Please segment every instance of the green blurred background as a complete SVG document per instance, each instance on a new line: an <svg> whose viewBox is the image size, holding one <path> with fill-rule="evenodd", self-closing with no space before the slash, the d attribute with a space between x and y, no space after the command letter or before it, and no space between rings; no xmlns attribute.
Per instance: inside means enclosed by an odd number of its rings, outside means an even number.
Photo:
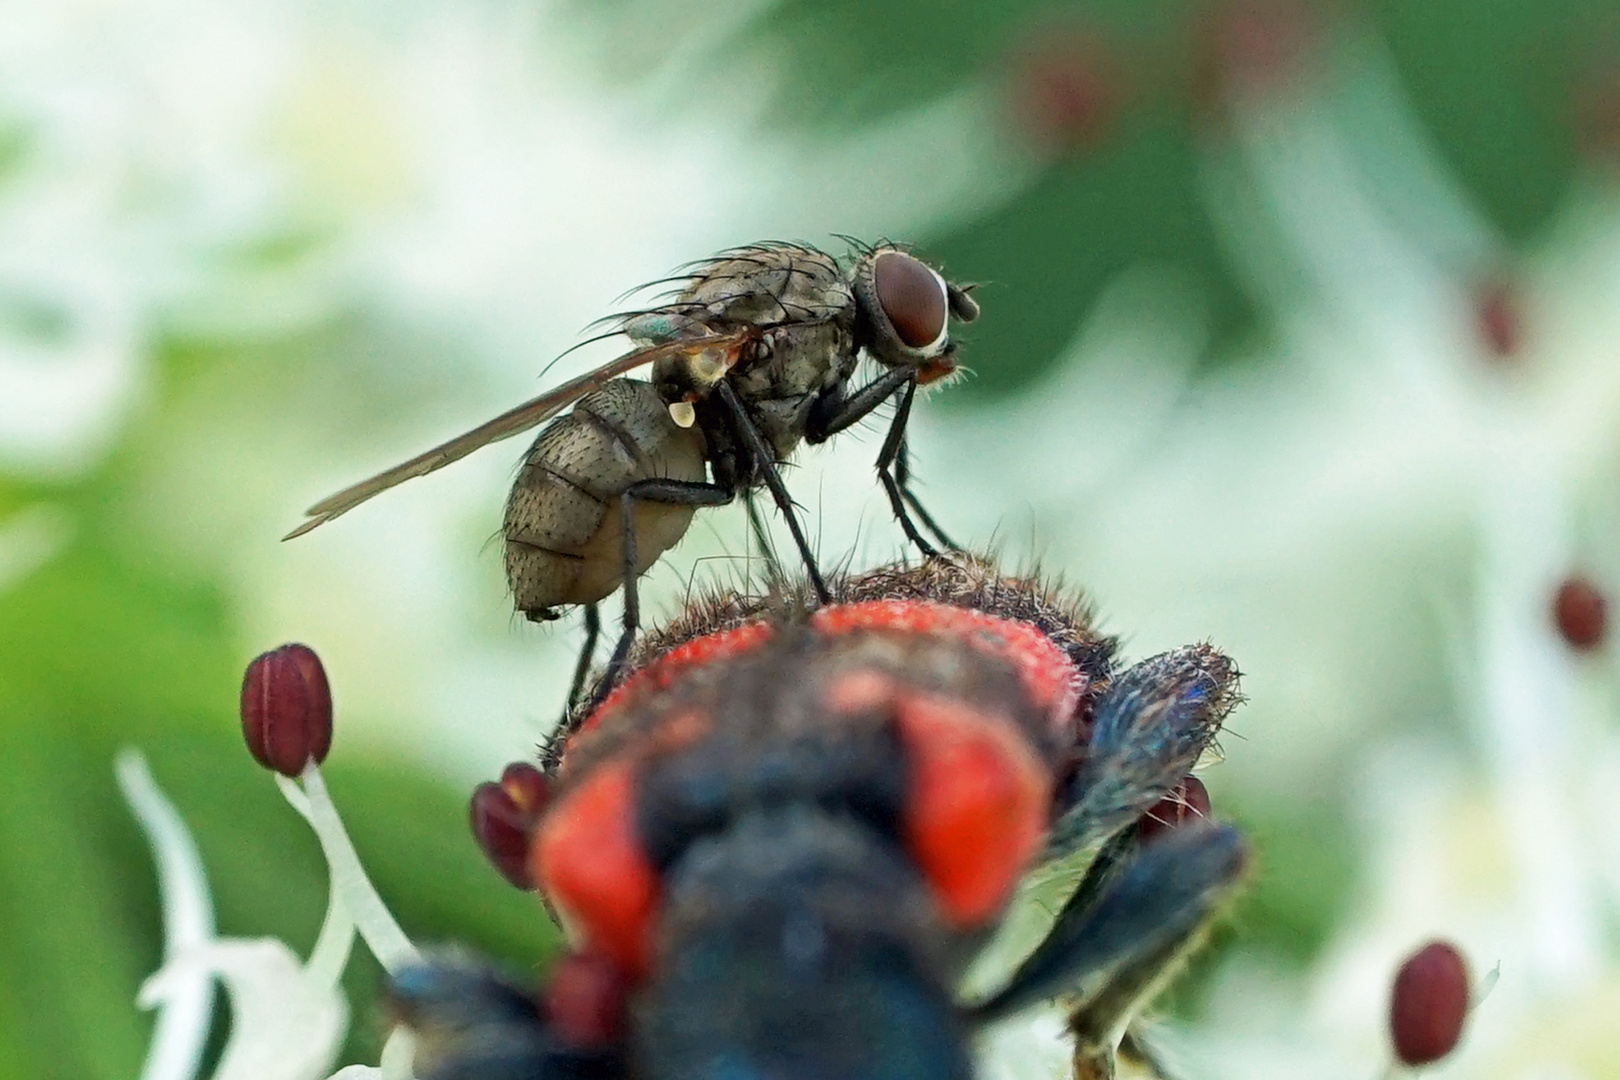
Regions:
<svg viewBox="0 0 1620 1080"><path fill-rule="evenodd" d="M577 626L524 626L510 616L491 539L517 447L509 443L283 548L276 541L312 500L528 396L541 369L625 289L720 247L763 237L895 236L979 289L984 316L965 337L971 377L920 408L917 465L928 498L961 535L1090 588L1133 655L1209 637L1239 657L1251 699L1209 780L1218 806L1253 830L1261 852L1257 884L1175 1005L1196 1024L1231 954L1251 957L1264 994L1305 986L1379 869L1349 808L1368 797L1362 761L1386 740L1486 785L1501 784L1448 666L1458 635L1443 613L1480 595L1478 519L1445 468L1360 508L1319 488L1167 487L1215 444L1272 460L1262 416L1359 378L1353 357L1290 400L1267 390L1313 364L1307 343L1337 336L1334 278L1301 254L1273 182L1299 157L1342 152L1355 199L1416 250L1440 301L1374 314L1449 333L1445 370L1509 382L1546 352L1587 348L1592 371L1614 365L1603 288L1563 308L1541 296L1616 253L1607 209L1620 130L1620 9L1611 0L995 4L787 0L705 8L649 2L136 3L10 4L0 28L0 1077L134 1076L151 1025L132 998L161 951L151 859L111 779L116 748L138 745L198 836L225 933L312 942L326 897L317 846L241 749L234 702L244 661L285 638L310 641L329 662L339 715L329 782L381 891L415 939L466 941L522 967L554 945L545 917L482 865L465 834L469 786L527 753L559 707ZM871 435L809 460L789 481L819 523L823 551L863 564L900 554L899 535L868 495ZM1571 551L1613 583L1614 445L1597 438L1573 451ZM653 577L663 612L696 580L732 576L744 529L729 510L696 528ZM358 1019L344 1061L375 1061L374 967L351 970ZM1577 672L1607 729L1579 731L1608 748L1605 659ZM1537 337L1544 306L1598 327ZM1311 521L1257 539L1272 502ZM611 353L585 352L546 376L549 382ZM1584 977L1612 980L1612 942ZM1325 200L1324 224L1358 230Z"/></svg>

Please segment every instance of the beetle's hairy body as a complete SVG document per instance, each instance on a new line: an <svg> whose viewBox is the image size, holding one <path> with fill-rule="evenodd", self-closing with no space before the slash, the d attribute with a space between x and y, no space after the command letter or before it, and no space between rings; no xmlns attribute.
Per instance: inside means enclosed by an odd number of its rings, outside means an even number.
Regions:
<svg viewBox="0 0 1620 1080"><path fill-rule="evenodd" d="M533 619L553 618L557 606L593 603L615 591L623 582L621 495L635 482L655 478L700 482L706 479L701 435L676 424L655 388L647 382L619 378L582 397L572 410L546 427L529 450L507 502L503 529L506 539L506 569L516 608ZM638 576L685 534L695 507L640 500L633 505L637 560L634 571Z"/></svg>
<svg viewBox="0 0 1620 1080"><path fill-rule="evenodd" d="M1009 1014L1061 995L1069 1008L1077 1079L1113 1075L1115 1047L1140 1007L1199 939L1244 874L1246 847L1232 827L1199 821L1146 841L1135 825L1189 774L1237 701L1235 667L1211 647L1193 645L1121 669L1084 609L1038 583L1006 577L976 558L938 559L833 579L827 604L805 604L792 590L700 598L677 623L645 638L632 666L605 687L601 702L544 753L548 805L530 837L527 859L533 883L568 930L572 949L541 1005L507 1007L498 982L452 964L428 968L429 991L410 980L394 989L413 1026L444 1051L417 1066L425 1080L495 1075L556 1080L971 1080L973 1033ZM1082 854L1089 861L1042 939L995 992L970 1003L953 993L1023 876ZM580 1024L570 994L603 986L615 1013ZM483 1028L468 1036L469 999Z"/></svg>

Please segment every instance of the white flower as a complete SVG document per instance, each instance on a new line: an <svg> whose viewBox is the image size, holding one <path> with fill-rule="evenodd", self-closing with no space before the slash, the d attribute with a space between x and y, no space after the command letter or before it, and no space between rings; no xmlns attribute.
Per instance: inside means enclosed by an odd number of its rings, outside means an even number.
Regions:
<svg viewBox="0 0 1620 1080"><path fill-rule="evenodd" d="M283 794L316 831L331 870L331 893L325 921L308 961L303 962L280 940L217 937L205 875L195 845L178 814L156 785L139 753L126 749L116 765L120 785L152 847L158 867L165 927L164 964L143 984L136 1003L159 1014L141 1080L194 1080L210 1030L215 983L224 984L232 1004L231 1033L212 1080L316 1080L330 1071L348 1029L349 1009L338 985L357 932L390 972L418 956L382 903L360 865L315 765L311 764L297 782L278 776ZM347 1080L400 1080L409 1076L409 1036L397 1031L384 1049L382 1067L351 1065L334 1074Z"/></svg>

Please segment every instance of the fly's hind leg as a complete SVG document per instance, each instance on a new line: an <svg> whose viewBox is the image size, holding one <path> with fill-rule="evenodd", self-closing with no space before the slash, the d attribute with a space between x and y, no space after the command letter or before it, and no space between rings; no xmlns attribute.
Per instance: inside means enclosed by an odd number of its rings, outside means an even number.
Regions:
<svg viewBox="0 0 1620 1080"><path fill-rule="evenodd" d="M729 488L711 483L658 478L637 481L628 486L621 495L623 574L623 617L621 633L586 711L594 710L618 681L640 625L638 588L636 569L638 561L634 505L638 500L693 507L726 505L734 496Z"/></svg>
<svg viewBox="0 0 1620 1080"><path fill-rule="evenodd" d="M600 634L600 617L597 603L584 604L584 618L586 637L578 659L567 699L564 716L564 722L571 715L579 703L591 666Z"/></svg>

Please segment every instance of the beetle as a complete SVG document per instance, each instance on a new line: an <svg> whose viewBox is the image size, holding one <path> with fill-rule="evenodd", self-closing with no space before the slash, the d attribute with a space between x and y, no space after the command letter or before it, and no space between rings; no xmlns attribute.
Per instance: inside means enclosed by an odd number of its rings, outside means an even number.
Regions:
<svg viewBox="0 0 1620 1080"><path fill-rule="evenodd" d="M390 990L398 1016L419 1034L416 1073L423 1080L589 1077L616 1080L968 1080L974 1030L1057 996L1067 1005L1077 1078L1111 1076L1117 1051L1149 1056L1129 1025L1141 1005L1200 937L1245 874L1247 847L1234 827L1204 819L1147 838L1135 826L1190 773L1239 699L1233 662L1206 644L1181 648L1120 669L1113 640L1096 632L1084 608L975 558L940 556L917 565L833 578L828 605L733 593L711 595L665 629L646 634L602 701L542 759L551 789L528 844L531 878L568 933L572 949L537 997L472 962L444 959L400 973ZM970 1001L957 1000L963 971L985 948L1020 882L1067 866L1071 887L1043 936L997 988Z"/></svg>
<svg viewBox="0 0 1620 1080"><path fill-rule="evenodd" d="M589 670L599 630L598 601L624 587L623 628L608 665L610 672L624 662L640 620L636 579L685 534L696 508L722 505L763 486L782 512L815 592L824 599L827 590L778 468L801 442L820 443L858 423L888 400L897 404L876 464L881 482L904 533L925 556L934 552L912 515L946 547L954 546L910 491L905 432L917 387L945 380L957 371L950 321L972 321L980 312L967 287L947 282L937 271L894 244L859 246L844 262L807 245L775 242L735 248L689 267L672 298L651 308L616 318L612 331L634 342L633 350L412 459L317 502L285 540L304 534L407 479L433 472L486 445L549 422L525 456L507 502L503 523L506 571L516 608L533 621L555 620L566 606L585 607L587 635L568 702L575 705ZM884 370L857 390L849 385L864 354ZM627 372L651 366L650 382L627 378Z"/></svg>

